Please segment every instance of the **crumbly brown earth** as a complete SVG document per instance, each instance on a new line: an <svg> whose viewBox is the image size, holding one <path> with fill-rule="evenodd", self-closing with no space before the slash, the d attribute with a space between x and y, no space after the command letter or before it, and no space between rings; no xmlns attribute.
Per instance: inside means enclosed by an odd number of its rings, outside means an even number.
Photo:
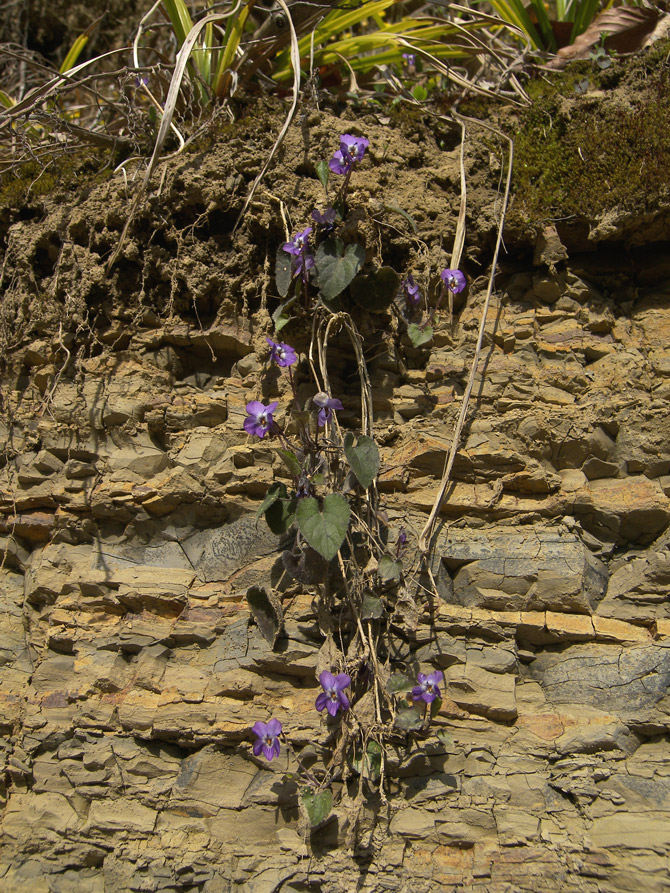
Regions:
<svg viewBox="0 0 670 893"><path fill-rule="evenodd" d="M250 725L276 715L297 747L327 735L314 706L322 641L310 589L283 588L276 539L254 519L267 484L284 475L272 441L251 441L241 429L247 400L284 398L282 380L268 370L266 337L278 299L273 273L276 248L327 203L313 165L334 152L340 132L368 136L371 149L352 179L350 239L364 242L369 264L389 264L426 284L449 262L460 199L458 128L420 113L335 112L307 100L239 228L233 225L280 127L282 106L252 98L232 125L219 125L158 171L113 270L104 267L116 245L142 170L31 186L7 183L2 214L2 411L0 643L3 760L1 886L8 891L397 891L660 891L669 888L670 800L667 765L670 664L670 414L670 284L667 194L640 209L604 203L579 230L519 214L498 274L471 409L435 543L433 567L441 598L420 598L420 615L395 629L398 646L425 668L442 668L447 680L438 725L447 735L388 747L389 801L371 800L353 850L346 790L329 824L306 834L284 757L269 764L252 756ZM351 308L365 341L382 462L380 489L392 530L404 525L414 545L435 498L473 356L501 203L505 144L473 124L467 135L468 226L462 266L470 281L451 324L443 314L431 346L414 351L394 316ZM286 608L286 636L273 651L249 618L244 593L252 583L276 585ZM328 353L331 389L345 402L340 422L356 431L360 425L357 370L348 341L335 337ZM306 351L310 319L284 328L281 338ZM527 125L505 112L502 124L512 133ZM624 101L615 85L601 103ZM308 392L308 368L296 372Z"/></svg>

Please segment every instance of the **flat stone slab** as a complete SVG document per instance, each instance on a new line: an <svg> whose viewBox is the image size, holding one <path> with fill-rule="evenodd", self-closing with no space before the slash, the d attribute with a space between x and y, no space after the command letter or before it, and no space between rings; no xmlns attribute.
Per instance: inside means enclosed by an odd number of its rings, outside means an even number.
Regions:
<svg viewBox="0 0 670 893"><path fill-rule="evenodd" d="M220 527L200 531L181 541L175 533L171 539L155 540L148 544L129 544L111 548L107 547L96 555L93 566L98 570L104 569L109 571L112 577L120 571L140 565L148 567L172 568L195 572L203 582L222 582L227 580L235 573L260 558L277 550L282 540L270 531L263 519L256 520L250 513Z"/></svg>
<svg viewBox="0 0 670 893"><path fill-rule="evenodd" d="M608 576L604 564L594 557L578 537L571 533L545 529L473 532L451 530L439 539L435 551L437 569L446 601L469 607L480 607L495 610L546 610L577 613L591 613L606 593Z"/></svg>
<svg viewBox="0 0 670 893"><path fill-rule="evenodd" d="M597 644L575 644L565 653L542 652L530 666L530 674L541 686L548 702L552 704L579 704L592 706L629 719L644 719L643 713L656 705L665 697L670 681L670 647L657 644L625 648L618 648Z"/></svg>

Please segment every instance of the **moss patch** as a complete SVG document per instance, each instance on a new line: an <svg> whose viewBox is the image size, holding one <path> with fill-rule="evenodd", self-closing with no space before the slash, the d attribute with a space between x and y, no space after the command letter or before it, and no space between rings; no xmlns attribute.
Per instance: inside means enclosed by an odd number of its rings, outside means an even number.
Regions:
<svg viewBox="0 0 670 893"><path fill-rule="evenodd" d="M664 41L664 45L642 54L621 74L623 62L616 62L614 69L596 73L589 62L577 63L556 76L536 80L527 87L534 104L523 113L515 143L516 155L512 222L520 226L563 218L594 219L614 208L641 213L657 207L659 198L668 195L667 172L670 168L670 82L667 58L670 48L670 42ZM574 89L589 79L589 92L579 96ZM619 81L615 90L608 90Z"/></svg>
<svg viewBox="0 0 670 893"><path fill-rule="evenodd" d="M91 187L108 179L113 173L113 160L108 153L83 150L72 154L55 157L47 165L36 162L17 164L15 169L4 174L0 183L0 205L7 208L15 208L47 196L52 196L60 190L68 191L75 186L80 190L84 184Z"/></svg>

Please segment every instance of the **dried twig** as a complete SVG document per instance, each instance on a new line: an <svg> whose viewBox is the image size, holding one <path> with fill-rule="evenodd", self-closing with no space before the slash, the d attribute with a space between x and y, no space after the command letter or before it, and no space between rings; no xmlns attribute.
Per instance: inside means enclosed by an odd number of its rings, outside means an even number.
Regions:
<svg viewBox="0 0 670 893"><path fill-rule="evenodd" d="M481 352L485 327L493 289L499 252L502 242L502 236L509 196L513 163L513 140L495 128L478 121L477 123L509 142L509 156L506 183L500 220L498 228L496 245L490 271L487 292L480 322L479 333L469 377L452 441L439 490L428 520L419 538L418 547L425 559L428 555L436 521L440 511L449 482L452 468L460 443L460 439L467 413ZM454 117L463 124L463 117L454 113Z"/></svg>

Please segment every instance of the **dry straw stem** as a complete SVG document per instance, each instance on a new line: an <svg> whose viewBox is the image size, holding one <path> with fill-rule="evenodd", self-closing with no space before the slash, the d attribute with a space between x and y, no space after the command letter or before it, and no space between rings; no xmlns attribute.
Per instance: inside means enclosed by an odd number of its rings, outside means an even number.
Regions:
<svg viewBox="0 0 670 893"><path fill-rule="evenodd" d="M465 172L464 154L466 134L465 120L456 118L461 128L461 140L459 160L460 170L461 196L452 256L450 263L450 269L455 270L459 267L465 240L467 201L467 180ZM453 293L449 288L449 319L451 324L453 320Z"/></svg>
<svg viewBox="0 0 670 893"><path fill-rule="evenodd" d="M504 139L509 143L509 153L506 182L502 209L498 229L495 249L490 271L486 297L482 313L475 352L468 381L439 490L428 520L420 536L418 546L422 555L426 558L430 550L435 524L445 496L467 413L481 352L485 328L494 282L499 252L501 247L503 230L511 185L514 143L512 139L497 129L478 120L477 123ZM464 123L464 117L453 113L454 117L460 121L462 128ZM457 234L454 257L459 239ZM465 128L462 133L465 137ZM463 179L463 166L461 173Z"/></svg>
<svg viewBox="0 0 670 893"><path fill-rule="evenodd" d="M151 157L141 184L132 203L123 229L116 247L106 266L106 275L110 272L122 249L130 226L140 204L144 197L148 184L158 162L169 129L171 125L184 74L194 47L201 31L210 24L221 21L237 13L241 7L243 0L239 0L230 13L206 16L194 25L177 54L175 67L171 80L159 130Z"/></svg>
<svg viewBox="0 0 670 893"><path fill-rule="evenodd" d="M260 172L254 181L233 229L233 233L237 229L255 193L285 137L289 127L295 115L299 101L301 72L300 65L300 55L297 35L290 12L285 0L277 0L277 2L286 15L290 31L290 57L294 75L292 93L292 104L277 139Z"/></svg>
<svg viewBox="0 0 670 893"><path fill-rule="evenodd" d="M493 60L509 77L509 81L513 91L518 98L513 98L506 94L505 99L516 105L523 106L530 105L530 99L516 77L511 71L510 65L506 64L502 56L493 49L490 44L476 33L465 28L455 21L449 23L464 35L463 36L477 48L482 56L486 56ZM499 98L499 94L489 88L480 86L476 82L461 75L452 68L426 50L401 38L398 42L410 52L420 55L445 77L464 89L472 90L481 95L491 98ZM460 12L472 16L472 9L454 4L448 4L440 0L435 0L436 5L443 6L456 13ZM499 25L499 18L478 11L477 16L480 20ZM509 30L514 32L516 36L523 38L523 32L511 25L508 25Z"/></svg>
<svg viewBox="0 0 670 893"><path fill-rule="evenodd" d="M195 24L187 36L176 57L175 69L172 76L161 123L152 154L141 184L130 207L124 227L116 247L106 266L107 276L120 254L131 224L144 197L151 177L159 161L163 146L172 120L183 78L191 55L197 40L202 30L213 23L222 21L238 14L243 5L242 0L238 2L230 12L205 16ZM297 37L285 0L276 0L287 16L291 35L291 59L294 72L293 99L291 107L278 137L260 173L253 184L233 230L237 228L251 201L276 152L283 140L297 109L300 90L300 67Z"/></svg>
<svg viewBox="0 0 670 893"><path fill-rule="evenodd" d="M45 83L29 91L24 97L9 108L0 110L0 137L5 130L11 132L14 125L21 126L33 116L37 115L41 106L49 99L54 99L62 88L84 88L95 92L89 83L100 77L92 75L87 78L79 77L91 65L124 52L124 50L114 50L84 62L70 69L66 72L57 74ZM66 127L82 139L101 145L123 145L127 143L123 138L113 137L72 124L59 118L59 124ZM26 61L20 55L2 51L22 62Z"/></svg>
<svg viewBox="0 0 670 893"><path fill-rule="evenodd" d="M362 339L352 318L347 312L334 313L330 312L326 323L322 322L320 326L320 332L317 337L318 359L324 382L324 390L330 394L326 356L328 342L335 325L345 329L352 344L358 366L361 390L361 431L369 437L373 437L373 413L372 390L364 355Z"/></svg>
<svg viewBox="0 0 670 893"><path fill-rule="evenodd" d="M146 14L142 18L138 26L133 42L133 63L136 71L140 71L142 67L139 61L139 41L148 23L155 12L162 4L163 0L156 0L156 2ZM145 83L142 83L142 90L152 103L157 112L163 114L163 109L159 102L154 96ZM176 127L172 121L169 126L179 141L179 151L183 150L185 143L184 138Z"/></svg>

